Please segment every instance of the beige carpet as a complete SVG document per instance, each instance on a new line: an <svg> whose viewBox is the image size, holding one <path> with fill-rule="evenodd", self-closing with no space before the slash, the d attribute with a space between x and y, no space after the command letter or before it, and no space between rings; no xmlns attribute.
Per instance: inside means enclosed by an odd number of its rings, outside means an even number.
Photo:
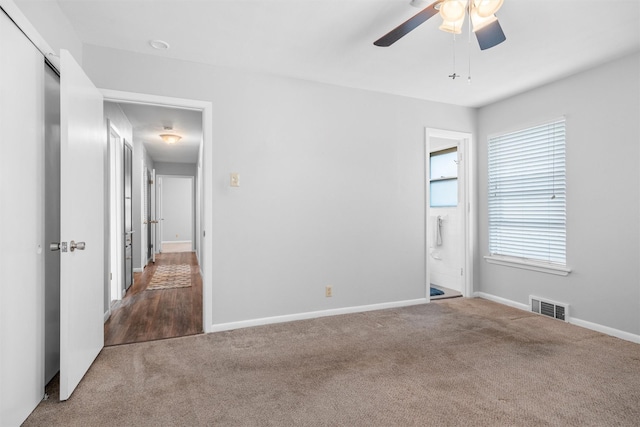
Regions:
<svg viewBox="0 0 640 427"><path fill-rule="evenodd" d="M188 264L171 264L169 265L158 265L146 290L158 290L191 287L191 266Z"/></svg>
<svg viewBox="0 0 640 427"><path fill-rule="evenodd" d="M449 426L637 426L640 419L640 345L483 300L456 298L426 305L265 326L219 333L105 348L68 402L56 403L57 394L40 405L24 425L29 426Z"/></svg>

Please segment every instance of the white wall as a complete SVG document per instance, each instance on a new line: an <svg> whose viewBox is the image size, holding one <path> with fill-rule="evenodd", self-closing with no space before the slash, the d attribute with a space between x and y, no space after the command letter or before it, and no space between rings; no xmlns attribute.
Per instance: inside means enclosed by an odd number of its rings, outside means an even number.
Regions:
<svg viewBox="0 0 640 427"><path fill-rule="evenodd" d="M110 102L104 102L104 118L109 120L119 133L120 138L125 139L130 145L133 139L133 130L130 122L118 104ZM110 295L110 288L111 284L109 280L105 283L104 298L104 309L106 313L109 309L109 306L112 299ZM105 265L111 270L111 250L105 250ZM134 244L134 248L140 245L139 239L140 235L138 230L133 235ZM106 224L110 223L110 219L111 209L105 209ZM105 242L111 243L111 236L105 229ZM110 182L109 174L112 173L110 162L107 167L108 173L105 179ZM136 230L135 212L133 222L134 230ZM119 151L120 159L123 156L122 151ZM134 202L133 207L135 211L136 205L134 196ZM110 271L115 277L116 271ZM122 249L118 249L117 253L120 254ZM110 274L106 274L107 279ZM134 258L134 267L136 266ZM110 200L110 196L106 200ZM138 250L138 258L139 256L139 248ZM134 257L136 253L134 249Z"/></svg>
<svg viewBox="0 0 640 427"><path fill-rule="evenodd" d="M183 163L156 162L155 163L156 175L171 175L188 176L197 177L197 164Z"/></svg>
<svg viewBox="0 0 640 427"><path fill-rule="evenodd" d="M480 256L488 253L487 210L487 135L523 127L566 114L567 132L567 264L574 271L565 277L488 264L481 260L476 266L476 290L526 305L530 294L570 304L570 317L636 335L640 334L640 278L639 269L640 249L639 171L640 57L635 54L481 109L479 113L479 202Z"/></svg>
<svg viewBox="0 0 640 427"><path fill-rule="evenodd" d="M203 220L203 211L204 205L202 202L204 197L203 184L204 171L202 167L203 163L203 139L201 142L199 149L197 167L197 176L195 182L195 235L194 242L196 254L200 265L201 272L203 272L202 265L203 247L202 249L203 229L204 225Z"/></svg>
<svg viewBox="0 0 640 427"><path fill-rule="evenodd" d="M85 45L83 66L96 85L103 88L211 101L214 107L213 183L206 183L206 197L213 197L213 230L205 230L213 245L213 271L213 314L214 324L328 309L425 298L425 212L424 127L473 131L475 113L471 109L239 71ZM240 188L229 188L229 172L240 172ZM333 285L334 297L324 298L324 285Z"/></svg>
<svg viewBox="0 0 640 427"><path fill-rule="evenodd" d="M59 55L61 48L70 51L76 61L82 65L82 44L69 21L60 8L56 1L46 0L8 0L14 3L48 43L53 50Z"/></svg>

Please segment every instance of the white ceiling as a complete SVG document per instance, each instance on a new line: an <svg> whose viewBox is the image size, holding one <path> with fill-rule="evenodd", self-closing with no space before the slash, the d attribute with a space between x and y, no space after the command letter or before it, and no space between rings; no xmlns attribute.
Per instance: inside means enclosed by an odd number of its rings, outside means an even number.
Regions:
<svg viewBox="0 0 640 427"><path fill-rule="evenodd" d="M80 39L85 43L159 56L260 71L310 80L472 107L483 105L640 49L640 0L506 0L498 16L507 38L505 43L481 52L474 37L470 45L464 32L456 42L456 72L465 78L453 80L446 77L453 72L453 41L451 35L438 30L439 16L434 17L389 48L373 47L374 41L419 11L403 0L57 0ZM150 39L161 39L172 45L168 51L153 50L148 43ZM469 55L471 59L472 85L466 83Z"/></svg>
<svg viewBox="0 0 640 427"><path fill-rule="evenodd" d="M191 163L196 163L202 135L202 115L200 111L145 105L125 103L118 103L133 127L134 138L142 142L151 158L156 162ZM182 137L178 143L170 144L163 141L159 135L165 133L174 133ZM164 127L172 127L172 131L165 131Z"/></svg>
<svg viewBox="0 0 640 427"><path fill-rule="evenodd" d="M244 69L470 107L478 107L597 65L640 49L640 0L507 0L497 15L508 40L491 49L481 52L474 37L470 42L466 31L454 42L452 36L437 29L440 19L436 15L389 48L374 47L374 41L418 12L407 0L56 0L83 43L184 60ZM171 49L164 51L153 50L148 43L152 38L169 42ZM447 76L455 71L464 78L452 80ZM470 61L472 84L466 83ZM456 57L455 70L453 65L454 49Z"/></svg>

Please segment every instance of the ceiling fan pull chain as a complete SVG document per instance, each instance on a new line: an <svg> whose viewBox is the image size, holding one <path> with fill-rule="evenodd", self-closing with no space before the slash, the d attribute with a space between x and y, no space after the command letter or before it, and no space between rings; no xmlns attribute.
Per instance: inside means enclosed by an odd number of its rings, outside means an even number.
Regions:
<svg viewBox="0 0 640 427"><path fill-rule="evenodd" d="M468 75L467 82L470 86L471 82L471 46L472 40L471 33L472 35L471 22L471 9L473 0L471 0L468 4L468 12L469 16L468 23Z"/></svg>
<svg viewBox="0 0 640 427"><path fill-rule="evenodd" d="M456 70L456 57L455 46L456 36L454 32L453 34L453 45L452 43L453 51L453 73L448 76L454 80L458 77L460 77L460 75L457 75Z"/></svg>

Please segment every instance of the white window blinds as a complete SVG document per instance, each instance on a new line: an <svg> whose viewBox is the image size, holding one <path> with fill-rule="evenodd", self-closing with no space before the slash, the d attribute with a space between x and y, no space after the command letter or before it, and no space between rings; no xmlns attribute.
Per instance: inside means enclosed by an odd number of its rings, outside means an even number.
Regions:
<svg viewBox="0 0 640 427"><path fill-rule="evenodd" d="M565 120L563 118L553 122L506 134L489 138L488 168L489 220L489 250L491 255L501 255L566 265L566 190L565 167Z"/></svg>

